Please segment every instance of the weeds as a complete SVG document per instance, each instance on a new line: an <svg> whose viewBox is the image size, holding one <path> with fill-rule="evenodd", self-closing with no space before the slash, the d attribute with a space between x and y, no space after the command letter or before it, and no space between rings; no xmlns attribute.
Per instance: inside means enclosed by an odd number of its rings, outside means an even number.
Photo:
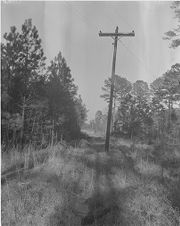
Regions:
<svg viewBox="0 0 180 226"><path fill-rule="evenodd" d="M149 183L151 184L144 184L140 187L137 188L133 197L131 197L127 203L128 207L128 211L135 217L139 220L139 225L146 226L153 226L158 225L158 226L162 225L166 226L178 226L180 222L179 221L179 213L173 209L171 204L166 195L167 193L161 185L157 184L153 184Z"/></svg>
<svg viewBox="0 0 180 226"><path fill-rule="evenodd" d="M112 225L143 226L179 226L179 220L179 184L172 181L174 184L168 187L158 182L158 178L160 171L160 166L156 163L144 158L144 155L136 154L134 158L131 155L131 150L128 150L128 159L125 152L121 151L122 147L107 154L100 152L96 153L89 146L84 148L75 148L65 145L58 144L39 151L34 150L33 147L26 147L25 152L21 153L16 149L2 155L3 169L2 177L17 170L26 170L30 169L27 174L22 174L17 177L5 177L6 182L2 187L2 225L23 225L54 226L63 225L78 226L87 219L91 217L90 212L96 211L88 204L90 199L95 207L97 202L97 196L101 207L98 211L98 219L91 225L102 226ZM117 203L117 208L111 210L110 203ZM127 163L131 157L135 167L130 166L131 162ZM100 146L98 146L98 151L100 150ZM140 153L143 153L142 148Z"/></svg>
<svg viewBox="0 0 180 226"><path fill-rule="evenodd" d="M154 163L147 160L143 160L142 158L140 159L138 160L140 161L137 161L135 166L138 171L143 175L150 176L160 176L161 174L161 167L158 165Z"/></svg>

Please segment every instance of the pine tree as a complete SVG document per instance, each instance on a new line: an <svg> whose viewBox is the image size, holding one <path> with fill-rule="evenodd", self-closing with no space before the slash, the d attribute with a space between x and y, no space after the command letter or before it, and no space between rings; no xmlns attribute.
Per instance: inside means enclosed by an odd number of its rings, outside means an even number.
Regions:
<svg viewBox="0 0 180 226"><path fill-rule="evenodd" d="M21 32L18 32L15 26L11 27L10 32L4 34L5 43L1 43L1 61L3 65L1 69L3 89L3 96L2 107L3 113L7 111L10 115L9 120L5 122L8 124L13 120L10 120L11 117L15 118L16 124L19 124L20 132L20 136L21 142L23 142L24 136L26 118L26 114L27 108L30 103L36 95L34 87L34 84L42 79L43 76L42 71L44 67L45 63L45 59L39 36L36 27L32 25L31 19L27 19L22 26ZM11 131L5 132L6 134L10 132L10 137L12 137ZM9 128L13 127L13 123ZM21 117L21 120L18 118ZM16 127L15 130L16 133Z"/></svg>

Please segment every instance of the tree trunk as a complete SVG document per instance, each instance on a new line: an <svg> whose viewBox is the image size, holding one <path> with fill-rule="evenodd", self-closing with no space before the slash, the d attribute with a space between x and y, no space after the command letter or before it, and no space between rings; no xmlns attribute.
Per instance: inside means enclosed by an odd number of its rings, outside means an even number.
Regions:
<svg viewBox="0 0 180 226"><path fill-rule="evenodd" d="M25 110L25 96L23 99L22 113L22 119L21 117L22 121L22 126L20 134L20 140L21 148L23 148L23 144L24 132L24 124Z"/></svg>
<svg viewBox="0 0 180 226"><path fill-rule="evenodd" d="M53 147L54 141L54 120L52 121L53 125L51 137L51 144Z"/></svg>
<svg viewBox="0 0 180 226"><path fill-rule="evenodd" d="M168 104L168 129L170 129L171 125L171 100L169 97Z"/></svg>

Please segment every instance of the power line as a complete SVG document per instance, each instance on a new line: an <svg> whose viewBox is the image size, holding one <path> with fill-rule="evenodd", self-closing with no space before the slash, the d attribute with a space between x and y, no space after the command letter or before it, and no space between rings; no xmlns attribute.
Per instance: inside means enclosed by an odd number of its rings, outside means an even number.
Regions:
<svg viewBox="0 0 180 226"><path fill-rule="evenodd" d="M72 8L74 12L82 21L86 26L88 22L88 26L89 25L94 28L95 26L90 23L89 22L87 16L82 15L82 14L78 8L74 6L71 5L71 2L65 1L66 2L63 2L67 4L65 5L72 6ZM110 26L114 26L114 23L112 19L112 16L108 15L108 17L109 19L105 21L108 22ZM125 20L123 21L127 24L125 21ZM98 29L97 25L96 28Z"/></svg>
<svg viewBox="0 0 180 226"><path fill-rule="evenodd" d="M85 22L85 20L86 20L84 16L82 16L80 11L76 9L74 8L76 7L72 7L73 6L69 4L71 3L72 5L72 2L66 1L64 3L69 6L71 6L73 9L74 12L82 21L83 22L87 25Z"/></svg>
<svg viewBox="0 0 180 226"><path fill-rule="evenodd" d="M120 41L122 44L128 51L130 53L137 59L139 64L142 66L143 66L144 70L145 68L146 73L150 74L152 77L152 73L150 72L149 71L145 65L145 63L142 58L141 58L138 56L130 49L120 40Z"/></svg>
<svg viewBox="0 0 180 226"><path fill-rule="evenodd" d="M133 28L130 24L130 23L125 20L119 13L117 8L115 8L114 12L117 13L115 14L119 16L117 17L120 17L124 23L128 26L129 29L133 30Z"/></svg>
<svg viewBox="0 0 180 226"><path fill-rule="evenodd" d="M124 37L126 36L130 37L135 36L135 35L134 31L133 31L129 33L119 33L118 30L118 25L114 33L102 33L100 30L99 35L101 37L112 37L114 40L114 44L113 42L114 48L113 56L112 69L111 82L110 99L109 103L108 118L107 123L106 136L105 147L105 151L108 152L109 150L110 131L111 125L112 111L113 99L115 76L115 70L116 58L117 46L118 38L120 37Z"/></svg>

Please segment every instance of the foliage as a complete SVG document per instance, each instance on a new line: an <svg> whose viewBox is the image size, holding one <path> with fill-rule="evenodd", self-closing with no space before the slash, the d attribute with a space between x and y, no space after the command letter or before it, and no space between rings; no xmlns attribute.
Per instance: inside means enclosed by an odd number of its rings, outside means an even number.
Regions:
<svg viewBox="0 0 180 226"><path fill-rule="evenodd" d="M152 90L155 96L156 97L164 104L166 105L175 103L176 105L180 100L180 64L176 63L178 64L173 65L170 70L169 70L161 77L160 77L154 81L151 85Z"/></svg>
<svg viewBox="0 0 180 226"><path fill-rule="evenodd" d="M147 83L141 80L137 80L133 85L133 87L132 94L138 98L143 101L144 100L148 100L149 98L149 87Z"/></svg>
<svg viewBox="0 0 180 226"><path fill-rule="evenodd" d="M79 124L81 128L84 124L84 123L87 119L87 114L88 110L86 108L85 103L84 105L81 97L79 94L79 98L78 96L75 100L75 108L77 116L78 126Z"/></svg>
<svg viewBox="0 0 180 226"><path fill-rule="evenodd" d="M131 91L132 87L131 83L125 78L121 77L122 76L115 75L114 84L114 102L120 102L123 97L128 93ZM104 81L104 87L102 87L102 90L104 94L101 95L102 99L103 97L105 101L109 102L109 98L111 83L111 78L108 78L108 79Z"/></svg>
<svg viewBox="0 0 180 226"><path fill-rule="evenodd" d="M151 85L151 87L153 95L153 103L152 107L154 104L153 110L156 115L158 114L159 116L163 117L164 122L166 126L170 128L173 118L175 115L173 117L174 112L173 110L174 108L178 108L180 101L180 64L176 64L171 67L171 69L167 71L164 75L155 80Z"/></svg>
<svg viewBox="0 0 180 226"><path fill-rule="evenodd" d="M25 21L25 22L22 26L21 33L17 32L15 27L11 27L11 30L9 34L5 33L3 37L6 41L6 44L1 44L2 60L1 58L2 64L2 78L3 90L2 92L9 96L9 103L8 107L10 112L20 112L20 105L22 105L23 98L26 98L30 96L34 95L33 83L39 81L42 75L41 72L44 66L45 57L43 51L41 44L41 40L39 37L38 32L35 26L31 26L33 25L30 19Z"/></svg>
<svg viewBox="0 0 180 226"><path fill-rule="evenodd" d="M140 133L140 131L142 132L144 124L151 123L150 113L149 98L149 90L148 85L146 82L138 80L133 85L126 79L122 77L116 75L115 77L114 100L115 103L114 112L113 129L114 133L122 133L127 135L131 137ZM108 101L109 98L111 79L109 79L104 81L105 85L102 89L105 93L101 97Z"/></svg>
<svg viewBox="0 0 180 226"><path fill-rule="evenodd" d="M92 129L96 132L99 132L104 134L105 132L107 120L106 114L105 116L102 112L103 111L98 110L95 115L95 120L91 121L91 125Z"/></svg>
<svg viewBox="0 0 180 226"><path fill-rule="evenodd" d="M164 135L165 131L169 131L174 126L177 121L179 116L176 115L176 108L179 108L180 104L180 64L177 63L170 68L163 76L159 77L149 85L145 82L141 80L137 80L133 85L127 80L119 76L116 76L114 92L114 101L115 105L113 111L113 118L112 122L113 126L113 133L118 134L125 135L133 138L134 136L147 139L151 142L154 138L160 141ZM102 89L104 93L100 96L108 102L110 90L111 80L109 79L104 81L104 86Z"/></svg>
<svg viewBox="0 0 180 226"><path fill-rule="evenodd" d="M165 40L169 40L170 42L170 48L178 48L176 47L180 46L180 41L179 37L180 31L180 3L179 1L175 1L171 3L171 7L174 11L175 16L175 20L176 18L178 23L177 28L172 29L165 33L165 37L164 38Z"/></svg>
<svg viewBox="0 0 180 226"><path fill-rule="evenodd" d="M2 99L2 141L6 144L21 144L22 146L26 143L34 143L39 144L57 141L63 138L68 139L72 137L76 137L80 135L80 128L86 119L87 110L80 97L77 96L77 87L74 82L71 72L64 58L60 53L51 61L50 66L46 67L44 54L40 38L36 27L32 25L31 19L27 19L23 25L20 32L17 31L16 27L11 27L10 33L5 33L4 36L5 41L1 45L1 49Z"/></svg>
<svg viewBox="0 0 180 226"><path fill-rule="evenodd" d="M50 120L53 127L52 129L59 139L61 135L68 137L72 134L81 131L77 120L77 112L75 108L75 96L78 88L74 85L72 76L71 75L70 70L66 63L65 59L62 56L60 52L57 57L53 60L48 68L47 96L48 100L48 115Z"/></svg>
<svg viewBox="0 0 180 226"><path fill-rule="evenodd" d="M138 135L142 132L144 132L143 129L145 124L150 124L151 122L151 111L149 105L139 97L128 94L121 103L121 105L119 109L118 110L118 120L121 120L122 122L122 131L130 137L132 138L134 135Z"/></svg>

